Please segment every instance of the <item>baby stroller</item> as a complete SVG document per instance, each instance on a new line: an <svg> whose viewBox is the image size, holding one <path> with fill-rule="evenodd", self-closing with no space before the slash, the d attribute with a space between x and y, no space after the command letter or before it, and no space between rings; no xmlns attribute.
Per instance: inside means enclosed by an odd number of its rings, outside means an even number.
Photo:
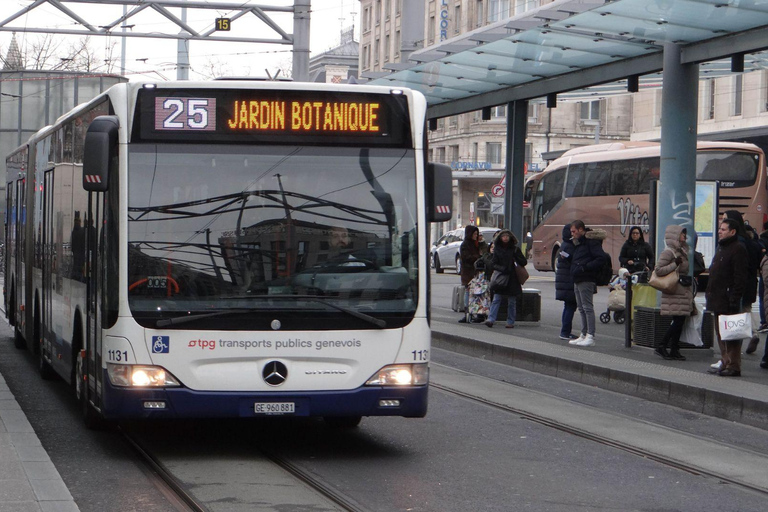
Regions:
<svg viewBox="0 0 768 512"><path fill-rule="evenodd" d="M600 314L600 321L605 324L609 323L611 318L611 312L613 312L614 321L619 324L623 324L625 321L626 285L626 280L618 276L620 275L614 275L609 284L610 291L608 301L608 306L606 311Z"/></svg>

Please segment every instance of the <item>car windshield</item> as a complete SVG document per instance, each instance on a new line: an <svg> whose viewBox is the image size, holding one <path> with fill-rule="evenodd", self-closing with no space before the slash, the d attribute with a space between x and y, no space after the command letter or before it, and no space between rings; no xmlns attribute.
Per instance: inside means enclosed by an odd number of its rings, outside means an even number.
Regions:
<svg viewBox="0 0 768 512"><path fill-rule="evenodd" d="M175 325L167 320L187 316L193 319L182 328L263 329L279 318L282 328L306 328L308 319L315 328L371 328L371 318L384 319L388 326L403 325L413 317L417 301L418 264L416 223L417 219L415 157L412 149L215 145L133 144L129 153L128 265L129 302L133 316L144 326Z"/></svg>

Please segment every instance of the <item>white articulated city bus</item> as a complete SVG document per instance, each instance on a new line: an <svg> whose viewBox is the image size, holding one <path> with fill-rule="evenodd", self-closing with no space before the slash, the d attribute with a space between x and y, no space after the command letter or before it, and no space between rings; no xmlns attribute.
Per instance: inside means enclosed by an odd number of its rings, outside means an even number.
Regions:
<svg viewBox="0 0 768 512"><path fill-rule="evenodd" d="M38 352L40 374L47 379L57 374L72 383L89 426L110 418L247 417L276 414L323 417L337 425L355 426L362 416L391 415L423 418L427 409L428 362L430 358L428 222L450 219L451 170L425 161L425 99L419 93L396 88L267 82L225 81L119 84L46 127L8 157L5 277L5 306L18 346Z"/></svg>

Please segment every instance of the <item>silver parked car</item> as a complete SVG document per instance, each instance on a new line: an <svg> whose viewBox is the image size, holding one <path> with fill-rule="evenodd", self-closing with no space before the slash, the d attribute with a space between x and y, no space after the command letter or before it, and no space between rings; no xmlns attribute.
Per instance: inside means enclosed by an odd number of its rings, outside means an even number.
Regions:
<svg viewBox="0 0 768 512"><path fill-rule="evenodd" d="M458 275L461 271L460 246L463 240L465 228L459 228L446 233L432 245L431 252L431 263L437 273L443 273L446 268L450 268L454 269ZM499 228L487 227L480 227L480 232L487 243L491 243L495 234L499 231Z"/></svg>

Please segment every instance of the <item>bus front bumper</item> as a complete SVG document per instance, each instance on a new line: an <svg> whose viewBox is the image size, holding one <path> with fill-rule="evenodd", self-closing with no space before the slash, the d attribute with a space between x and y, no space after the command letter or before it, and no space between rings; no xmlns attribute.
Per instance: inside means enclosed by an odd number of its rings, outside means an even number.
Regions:
<svg viewBox="0 0 768 512"><path fill-rule="evenodd" d="M345 417L354 416L384 416L425 417L427 410L428 386L382 387L365 386L352 390L330 391L275 392L263 393L196 391L185 388L124 388L112 386L109 379L105 377L101 411L106 419L237 418L272 416L276 415L306 417L313 416ZM263 404L294 404L270 407ZM275 411L270 409L290 410L294 412Z"/></svg>

